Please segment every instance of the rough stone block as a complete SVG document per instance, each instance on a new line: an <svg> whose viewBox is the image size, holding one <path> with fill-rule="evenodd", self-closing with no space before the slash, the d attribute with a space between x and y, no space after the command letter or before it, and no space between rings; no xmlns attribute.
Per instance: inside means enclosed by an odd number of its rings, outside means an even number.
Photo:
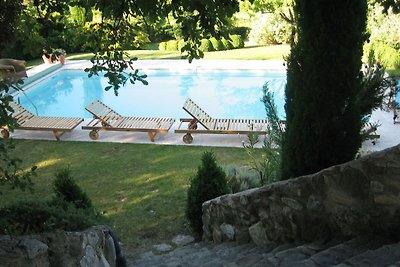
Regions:
<svg viewBox="0 0 400 267"><path fill-rule="evenodd" d="M240 244L244 244L250 242L251 238L250 237L249 231L247 227L246 228L242 227L244 228L236 228L235 234L235 238L236 242Z"/></svg>
<svg viewBox="0 0 400 267"><path fill-rule="evenodd" d="M262 246L268 243L269 241L265 231L265 227L263 225L261 221L253 225L249 228L249 232L252 242L259 246Z"/></svg>
<svg viewBox="0 0 400 267"><path fill-rule="evenodd" d="M195 240L193 236L187 235L178 235L172 239L172 243L179 247L185 246L191 243Z"/></svg>
<svg viewBox="0 0 400 267"><path fill-rule="evenodd" d="M224 241L226 239L230 241L236 240L235 239L235 227L230 224L224 223L220 226L220 227L223 237Z"/></svg>

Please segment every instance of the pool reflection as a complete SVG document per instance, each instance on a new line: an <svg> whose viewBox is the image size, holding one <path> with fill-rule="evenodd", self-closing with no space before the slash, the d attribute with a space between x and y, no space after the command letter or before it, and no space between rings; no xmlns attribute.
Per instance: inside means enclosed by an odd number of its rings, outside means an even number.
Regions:
<svg viewBox="0 0 400 267"><path fill-rule="evenodd" d="M103 77L96 77L88 78L86 72L75 70L64 70L27 90L25 95L19 95L21 104L36 114L35 106L39 115L75 117L91 117L83 108L95 99L99 99L122 115L131 116L160 117L168 117L179 118L189 116L182 109L183 102L189 97L215 118L265 118L265 112L264 107L260 100L262 96L262 88L265 82L269 81L269 86L275 94L279 113L283 118L284 110L284 89L286 81L286 73L264 73L247 71L235 72L218 71L206 72L187 71L182 73L172 73L164 70L152 71L147 79L150 85L146 86L139 82L134 85L128 84L119 90L119 96L115 96L113 90L106 91L102 88L107 86L107 80Z"/></svg>

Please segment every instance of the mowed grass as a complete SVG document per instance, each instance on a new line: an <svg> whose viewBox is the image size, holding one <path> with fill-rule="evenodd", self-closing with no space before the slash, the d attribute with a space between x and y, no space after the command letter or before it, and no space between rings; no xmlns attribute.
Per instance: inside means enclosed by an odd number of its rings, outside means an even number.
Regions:
<svg viewBox="0 0 400 267"><path fill-rule="evenodd" d="M283 60L285 56L289 55L290 49L290 45L274 45L272 46L259 46L247 47L240 49L236 49L224 51L204 52L204 59L235 60ZM182 56L180 52L174 51L146 50L129 50L128 53L131 57L136 57L143 60L160 59L181 59ZM76 54L67 54L67 60L80 60L84 59L88 60L94 55L90 53L80 53ZM36 60L32 61L29 61L27 65L32 66L43 63L41 60Z"/></svg>
<svg viewBox="0 0 400 267"><path fill-rule="evenodd" d="M207 150L213 150L220 165L228 165L232 164L245 165L249 164L249 160L244 150L239 148L214 148L179 146L124 144L106 143L38 141L28 140L15 140L16 146L15 153L21 158L26 169L33 165L38 166L37 175L34 179L35 183L35 190L33 194L17 191L11 191L7 188L0 188L3 193L0 207L21 200L41 200L51 198L52 182L56 171L67 167L71 169L72 175L92 200L97 210L104 213L109 220L109 224L113 227L123 243L123 247L128 256L134 256L141 252L151 249L152 245L167 242L177 234L190 233L189 227L185 219L184 214L189 178L195 175L202 153ZM211 52L205 53L205 59L257 59L282 60L285 55L289 53L289 46L271 46L269 47L249 47L227 51ZM136 50L127 52L132 56L141 59L181 59L181 54L176 52L153 50ZM90 53L69 54L67 60L89 59L94 55ZM27 61L28 69L42 63L42 59Z"/></svg>
<svg viewBox="0 0 400 267"><path fill-rule="evenodd" d="M128 256L133 257L139 253L151 249L152 245L170 241L176 235L182 233L191 233L184 215L185 204L189 178L195 174L200 163L201 154L205 151L213 151L220 165L228 165L232 164L247 165L249 160L244 150L240 148L210 148L204 147L132 144L88 142L14 140L16 147L14 153L23 160L23 165L26 170L33 165L38 166L37 175L34 179L35 185L33 194L10 189L6 187L0 187L1 195L1 206L22 200L42 200L51 198L53 175L58 170L69 167L75 180L89 196L97 210L104 213L122 241L124 250Z"/></svg>

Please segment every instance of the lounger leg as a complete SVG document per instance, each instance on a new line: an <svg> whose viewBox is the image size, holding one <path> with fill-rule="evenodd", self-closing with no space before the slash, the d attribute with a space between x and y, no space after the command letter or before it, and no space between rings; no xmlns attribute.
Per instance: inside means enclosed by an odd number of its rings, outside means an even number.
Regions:
<svg viewBox="0 0 400 267"><path fill-rule="evenodd" d="M56 141L60 141L60 137L66 132L53 131L53 133L54 137L58 140Z"/></svg>
<svg viewBox="0 0 400 267"><path fill-rule="evenodd" d="M158 132L148 132L149 137L152 143L153 142L154 142L155 137L157 133Z"/></svg>

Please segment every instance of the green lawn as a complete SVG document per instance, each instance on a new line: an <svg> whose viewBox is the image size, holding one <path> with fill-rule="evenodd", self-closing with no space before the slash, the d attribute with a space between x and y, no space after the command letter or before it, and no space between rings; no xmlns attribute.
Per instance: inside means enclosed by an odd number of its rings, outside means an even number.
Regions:
<svg viewBox="0 0 400 267"><path fill-rule="evenodd" d="M283 60L290 52L290 45L274 45L270 46L255 46L225 51L206 52L203 59L218 59L222 60L226 59L239 60ZM154 49L150 50L131 50L127 51L131 57L136 57L143 60L154 59L181 59L181 55L179 52L167 51L162 51ZM91 53L79 53L77 54L67 54L67 60L91 59L92 55ZM32 60L27 62L27 67L30 68L42 63L42 59ZM400 70L396 69L388 69L387 71L391 76L400 77Z"/></svg>
<svg viewBox="0 0 400 267"><path fill-rule="evenodd" d="M290 49L289 45L276 45L274 46L268 46L246 47L241 49L237 49L224 51L220 51L208 52L204 53L204 59L218 59L222 60L226 59L249 60L283 60L283 57L289 53ZM177 52L154 50L130 50L129 54L140 59L181 59L181 54Z"/></svg>
<svg viewBox="0 0 400 267"><path fill-rule="evenodd" d="M221 59L256 60L283 60L284 56L288 55L290 49L289 45L275 45L273 46L266 46L246 47L241 49L237 49L225 51L221 51L207 52L205 54L204 59ZM131 57L136 57L140 59L181 59L181 54L178 52L169 51L151 50L130 50L126 52L128 52ZM67 59L74 60L83 59L90 59L92 55L91 53L81 53L77 54L68 54ZM30 67L42 63L42 59L38 60L27 61L27 66Z"/></svg>
<svg viewBox="0 0 400 267"><path fill-rule="evenodd" d="M14 140L16 146L15 153L22 159L25 168L34 165L38 166L37 175L34 179L36 191L32 194L16 190L12 191L5 187L0 187L3 192L1 206L20 200L45 199L50 197L51 187L55 172L68 166L77 182L89 195L98 211L104 211L122 241L127 254L132 256L145 249L149 249L152 245L171 240L177 234L190 232L184 217L184 209L189 178L195 174L203 152L207 150L213 150L220 165L238 164L247 165L249 160L244 150L240 148L215 148L180 146L108 143L85 142Z"/></svg>
<svg viewBox="0 0 400 267"><path fill-rule="evenodd" d="M123 242L123 246L128 256L134 256L141 251L149 249L152 245L168 241L177 234L190 232L184 217L184 209L189 177L195 174L202 153L210 148L202 147L128 144L84 142L68 142L21 140L15 140L16 146L15 152L23 161L25 168L34 165L38 166L38 176L34 178L36 185L34 194L17 191L11 191L7 188L0 188L2 201L0 205L5 205L23 199L44 199L50 197L51 185L56 171L69 166L73 176L81 187L87 192L97 210L104 212L109 219L111 224ZM271 46L269 47L249 47L235 50L205 53L205 59L259 59L282 60L289 52L289 46ZM249 164L249 160L244 150L239 148L212 148L220 164L225 165L233 164L244 165ZM141 59L179 59L181 54L174 52L151 50L135 50L128 53ZM68 54L67 59L90 59L91 54ZM41 63L41 59L28 62L28 66L34 66Z"/></svg>
<svg viewBox="0 0 400 267"><path fill-rule="evenodd" d="M201 153L211 148L199 147L103 143L79 142L67 142L20 140L15 140L16 146L15 152L21 157L26 168L33 165L39 166L35 180L35 194L16 191L11 191L6 188L0 188L3 192L1 206L23 199L43 199L48 198L55 172L63 168L70 167L73 176L81 187L87 192L98 210L104 212L110 221L111 225L120 237L127 254L132 256L145 249L149 249L152 245L168 241L177 234L190 232L184 217L186 194L189 178L194 175L200 162ZM272 46L270 47L251 47L227 51L205 53L205 59L272 59L281 60L289 51L289 46ZM250 162L244 150L239 148L212 148L220 164L224 165L233 164L246 165ZM181 59L181 54L174 52L152 50L129 51L130 55L143 59ZM87 53L68 54L66 59L90 59L93 54ZM32 67L42 63L42 59L29 61L27 66Z"/></svg>

